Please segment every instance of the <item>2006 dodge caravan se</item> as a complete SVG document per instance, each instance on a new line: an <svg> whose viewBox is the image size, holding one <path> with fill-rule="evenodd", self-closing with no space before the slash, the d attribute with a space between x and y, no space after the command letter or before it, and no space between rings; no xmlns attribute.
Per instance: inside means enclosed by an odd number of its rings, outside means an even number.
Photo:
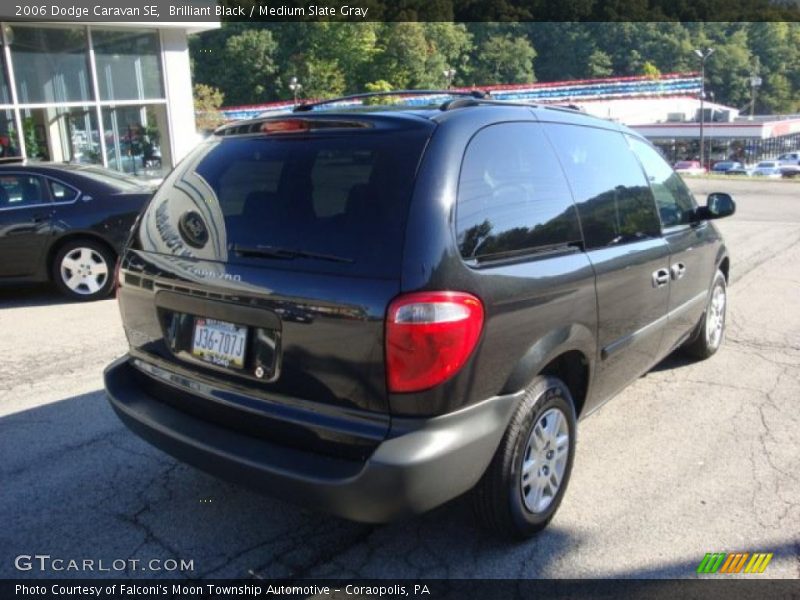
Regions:
<svg viewBox="0 0 800 600"><path fill-rule="evenodd" d="M111 404L128 427L152 444L197 467L292 501L359 521L382 522L433 508L471 489L477 513L494 531L523 538L543 528L555 514L568 483L575 449L576 423L679 346L700 359L714 354L723 339L729 259L713 220L735 212L730 195L712 194L700 208L684 184L650 144L627 128L567 109L501 103L475 97L453 97L429 108L305 106L290 115L260 118L223 127L172 171L139 219L120 261L118 299L131 353L109 366L104 377Z"/></svg>

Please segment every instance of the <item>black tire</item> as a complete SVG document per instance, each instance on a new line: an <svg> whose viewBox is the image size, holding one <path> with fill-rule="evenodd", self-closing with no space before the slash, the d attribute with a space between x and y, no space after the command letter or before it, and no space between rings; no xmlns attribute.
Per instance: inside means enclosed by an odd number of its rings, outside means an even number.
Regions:
<svg viewBox="0 0 800 600"><path fill-rule="evenodd" d="M103 244L90 239L76 239L68 242L57 252L53 262L51 276L60 292L71 299L82 301L91 301L109 296L114 287L114 273L116 257L112 251ZM71 276L77 276L79 281L74 280Z"/></svg>
<svg viewBox="0 0 800 600"><path fill-rule="evenodd" d="M526 539L546 527L557 511L569 482L573 463L576 435L576 418L573 400L567 386L560 380L553 377L539 376L531 383L510 422L503 438L488 468L472 493L473 506L476 517L487 529L506 538ZM523 482L541 481L542 471L550 463L546 462L530 478L523 480L523 464L529 451L528 444L535 426L543 419L555 414L553 409L560 412L569 437L566 446L567 455L560 484L555 494L550 495L549 504L541 511L532 511L526 504L526 497L530 503L530 484L526 487ZM549 476L556 475L554 467Z"/></svg>
<svg viewBox="0 0 800 600"><path fill-rule="evenodd" d="M707 300L706 307L693 335L683 346L684 353L694 359L703 360L709 358L717 352L724 338L726 320L727 298L727 286L724 274L718 270L715 275ZM721 315L715 303L717 293L722 293L723 302ZM712 334L712 325L719 322L719 329L718 334Z"/></svg>

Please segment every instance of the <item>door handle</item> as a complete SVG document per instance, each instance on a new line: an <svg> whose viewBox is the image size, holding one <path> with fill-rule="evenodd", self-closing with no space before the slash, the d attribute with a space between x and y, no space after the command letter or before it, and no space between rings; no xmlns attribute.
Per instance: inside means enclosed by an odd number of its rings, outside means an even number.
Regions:
<svg viewBox="0 0 800 600"><path fill-rule="evenodd" d="M681 279L685 275L686 269L685 265L682 263L676 263L670 268L672 279L675 280Z"/></svg>
<svg viewBox="0 0 800 600"><path fill-rule="evenodd" d="M653 287L662 287L668 284L670 278L670 274L668 270L663 268L655 271L652 275L652 279Z"/></svg>

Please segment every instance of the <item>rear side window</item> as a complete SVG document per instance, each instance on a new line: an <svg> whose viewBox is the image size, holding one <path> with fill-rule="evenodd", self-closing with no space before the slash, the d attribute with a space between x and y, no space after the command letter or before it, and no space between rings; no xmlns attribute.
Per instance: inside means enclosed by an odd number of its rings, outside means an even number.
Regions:
<svg viewBox="0 0 800 600"><path fill-rule="evenodd" d="M142 249L156 252L289 269L303 268L372 276L394 276L398 275L407 210L417 168L431 129L427 126L421 128L295 135L247 136L217 139L190 155L159 189L143 219L139 237ZM209 238L201 247L193 246L179 220L190 211L196 227L201 217ZM280 250L282 256L264 256L263 250Z"/></svg>
<svg viewBox="0 0 800 600"><path fill-rule="evenodd" d="M660 235L660 223L649 187L640 166L621 133L590 127L549 123L543 125L550 140L556 148L558 156L570 182L576 201L587 248L599 248L632 242L637 240Z"/></svg>
<svg viewBox="0 0 800 600"><path fill-rule="evenodd" d="M55 202L70 202L74 200L78 197L79 193L77 190L59 182L48 179L48 184L49 184L52 197Z"/></svg>
<svg viewBox="0 0 800 600"><path fill-rule="evenodd" d="M457 240L462 257L468 260L492 260L561 246L581 240L577 217L568 186L556 158L539 125L535 123L506 123L485 128L475 135L466 149L460 175L456 214Z"/></svg>

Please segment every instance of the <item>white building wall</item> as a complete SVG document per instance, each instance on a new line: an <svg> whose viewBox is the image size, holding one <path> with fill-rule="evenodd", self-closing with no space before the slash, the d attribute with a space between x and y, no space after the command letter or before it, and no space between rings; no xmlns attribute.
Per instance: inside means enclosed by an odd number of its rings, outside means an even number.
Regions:
<svg viewBox="0 0 800 600"><path fill-rule="evenodd" d="M169 126L170 151L172 164L176 164L200 141L196 131L192 92L192 85L187 34L186 30L177 28L171 29L160 29L160 35L163 59L163 68L164 82L167 101L167 111Z"/></svg>
<svg viewBox="0 0 800 600"><path fill-rule="evenodd" d="M679 121L691 121L695 119L700 106L699 99L688 97L669 97L665 98L632 98L585 101L574 102L589 114L602 118L617 121L627 125L640 125L666 122L677 117ZM729 111L732 117L738 116L738 111L730 107L705 101L704 105L706 109L715 109L719 111Z"/></svg>

